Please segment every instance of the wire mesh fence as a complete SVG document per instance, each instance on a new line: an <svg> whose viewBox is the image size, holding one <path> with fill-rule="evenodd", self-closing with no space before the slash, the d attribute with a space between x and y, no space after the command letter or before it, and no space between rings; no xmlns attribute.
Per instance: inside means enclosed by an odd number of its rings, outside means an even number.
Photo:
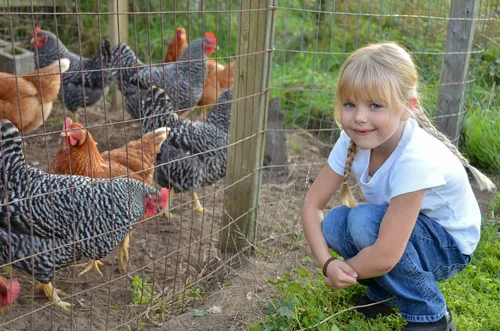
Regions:
<svg viewBox="0 0 500 331"><path fill-rule="evenodd" d="M0 77L0 114L18 128L20 136L5 121L2 125L2 161L3 193L0 240L3 253L0 264L5 283L18 279L21 289L19 299L7 308L0 322L0 329L142 329L145 325L157 327L174 315L197 305L209 291L249 260L247 255L293 248L301 232L298 226L303 195L326 159L339 131L333 119L333 96L336 77L345 58L357 48L369 42L396 40L409 49L420 67L425 108L436 119L452 116L459 129L478 75L482 75L480 61L494 34L497 2L476 0L472 16L451 17L451 8L460 1L301 1L297 0L165 1L64 1L9 0L0 5L0 57L7 53L16 59L1 68L6 74ZM453 112L440 113L437 104L444 84L441 74L446 55L465 55L471 59L462 81L467 96ZM470 47L464 51L447 51L447 32L450 22L472 22ZM69 296L55 295L48 283ZM92 270L83 275L81 261ZM170 189L166 199L162 186ZM41 282L45 294L35 287ZM75 175L93 176L84 180Z"/></svg>

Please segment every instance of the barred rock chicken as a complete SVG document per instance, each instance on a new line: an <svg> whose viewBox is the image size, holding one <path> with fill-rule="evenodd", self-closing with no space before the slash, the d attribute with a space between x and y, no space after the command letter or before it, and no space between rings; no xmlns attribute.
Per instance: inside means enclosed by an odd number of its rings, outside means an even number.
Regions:
<svg viewBox="0 0 500 331"><path fill-rule="evenodd" d="M71 62L64 58L59 60L54 61L46 67L31 73L21 75L17 78L10 74L4 73L0 73L0 119L9 119L24 134L34 131L42 125L50 115L54 101L60 91L61 79L60 73L67 71Z"/></svg>
<svg viewBox="0 0 500 331"><path fill-rule="evenodd" d="M70 60L70 67L68 73L63 75L63 85L59 94L59 98L63 103L65 107L73 113L75 122L78 108L91 106L95 104L105 96L111 76L111 72L104 69L110 69L112 62L112 55L110 43L106 40L101 41L100 49L94 58L88 58L82 57L69 51L65 46L53 33L43 30L38 26L35 29L35 57L34 55L35 67L43 68L48 65L58 58L63 57Z"/></svg>
<svg viewBox="0 0 500 331"><path fill-rule="evenodd" d="M206 110L207 106L215 105L217 99L223 91L229 88L232 88L234 84L234 68L236 63L234 62L228 65L224 65L214 60L208 60L208 70L204 86L203 93L198 102L197 105L201 107L203 118L206 118ZM172 40L168 47L164 62L168 63L177 61L188 44L184 28L178 28L176 34L176 38ZM184 117L188 116L189 112L185 112Z"/></svg>
<svg viewBox="0 0 500 331"><path fill-rule="evenodd" d="M4 313L4 307L8 306L15 302L18 298L20 289L19 283L15 278L9 281L4 277L0 275L0 313Z"/></svg>
<svg viewBox="0 0 500 331"><path fill-rule="evenodd" d="M169 128L162 127L147 133L136 141L132 141L120 148L111 151L99 152L97 145L92 136L80 123L74 123L67 117L61 134L64 138L63 144L53 160L51 167L51 173L60 174L68 174L84 176L95 178L104 178L127 177L142 181L148 185L152 185L154 169L156 158L160 151L160 146L167 138ZM128 261L128 252L130 236L126 235L120 246L120 265L125 272ZM79 275L80 276L93 268L102 276L98 266L101 261L90 261L87 266Z"/></svg>
<svg viewBox="0 0 500 331"><path fill-rule="evenodd" d="M184 50L188 44L186 33L185 29L181 27L176 29L176 36L171 42L168 47L164 60L165 63L175 62L181 57Z"/></svg>
<svg viewBox="0 0 500 331"><path fill-rule="evenodd" d="M144 94L150 86L157 85L163 87L170 97L174 110L187 110L194 107L202 94L204 83L207 73L207 57L213 53L216 47L216 39L212 33L206 32L204 38L191 42L185 50L179 62L158 66L148 66L139 60L131 49L124 43L119 43L113 52L113 74L117 80L120 89L126 100L126 109L134 119L141 118L141 107Z"/></svg>
<svg viewBox="0 0 500 331"><path fill-rule="evenodd" d="M13 266L30 275L34 275L44 293L53 304L67 310L70 304L60 300L58 291L54 289L51 283L55 271L83 257L97 260L102 258L118 245L129 232L131 226L142 220L157 214L157 208L165 209L168 201L168 189L162 189L160 193L152 187L133 179L123 178L96 181L90 177L48 174L25 163L19 132L9 120L2 120L0 124L1 142L0 147L1 155L0 172L2 176L0 190L5 193L0 208L0 264L12 262Z"/></svg>
<svg viewBox="0 0 500 331"><path fill-rule="evenodd" d="M152 87L145 96L143 108L146 118L150 119L154 116L154 120L144 121L143 130L150 130L159 125L168 125L171 129L168 142L162 145L160 154L157 160L157 182L162 186L172 188L171 192L179 192L187 190L193 191L193 199L195 203L195 210L202 213L204 210L199 201L195 191L206 183L211 183L225 176L227 165L227 149L231 112L232 89L228 89L222 93L205 122L194 122L180 118L174 113L164 111L169 105L169 99L163 90L157 87Z"/></svg>

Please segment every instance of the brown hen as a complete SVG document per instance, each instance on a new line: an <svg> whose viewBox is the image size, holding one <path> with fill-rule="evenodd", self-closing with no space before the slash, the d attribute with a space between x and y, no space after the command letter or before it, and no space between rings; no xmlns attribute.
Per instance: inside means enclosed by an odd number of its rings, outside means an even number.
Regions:
<svg viewBox="0 0 500 331"><path fill-rule="evenodd" d="M185 29L181 27L182 28L177 28L176 32L176 36L171 42L168 47L168 49L164 59L164 63L175 62L181 57L184 50L187 47L188 43Z"/></svg>
<svg viewBox="0 0 500 331"><path fill-rule="evenodd" d="M16 126L23 135L39 128L46 120L50 114L52 109L53 101L57 99L61 83L61 78L60 74L68 70L70 63L68 59L62 58L53 62L46 67L31 73L19 75L17 79L12 74L4 73L0 73L0 119L8 119Z"/></svg>
<svg viewBox="0 0 500 331"><path fill-rule="evenodd" d="M68 174L85 176L95 178L105 178L128 177L141 181L148 185L152 185L155 162L157 155L161 150L160 146L167 138L170 129L163 127L147 133L139 139L130 142L126 145L117 149L100 153L92 136L80 123L74 123L67 117L61 134L64 138L63 145L54 158L51 165L51 172L57 174ZM128 262L129 234L123 240L120 246L120 264L124 271ZM103 263L99 261L90 260L85 269L78 276L94 269L101 275L98 265Z"/></svg>

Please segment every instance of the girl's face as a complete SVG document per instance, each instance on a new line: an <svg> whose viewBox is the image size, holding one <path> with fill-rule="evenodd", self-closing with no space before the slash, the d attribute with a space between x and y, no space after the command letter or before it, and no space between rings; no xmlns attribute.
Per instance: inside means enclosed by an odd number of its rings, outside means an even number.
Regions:
<svg viewBox="0 0 500 331"><path fill-rule="evenodd" d="M345 132L360 149L368 149L383 152L388 155L395 149L401 137L404 128L404 124L408 117L406 113L395 107L390 107L386 101L366 100L357 100L345 99L342 104L340 118L340 122Z"/></svg>

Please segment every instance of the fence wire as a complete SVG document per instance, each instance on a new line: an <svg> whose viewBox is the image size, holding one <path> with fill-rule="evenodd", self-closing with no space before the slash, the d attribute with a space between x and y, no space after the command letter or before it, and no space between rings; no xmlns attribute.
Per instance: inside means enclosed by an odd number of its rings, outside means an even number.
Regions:
<svg viewBox="0 0 500 331"><path fill-rule="evenodd" d="M425 108L435 121L446 116L460 120L468 108L484 52L496 43L498 8L496 1L481 1L474 21L475 31L468 74L463 82L443 83L439 78L444 57L464 52L445 52L446 33L449 22L464 20L450 17L451 1L356 1L294 0L162 1L112 0L108 1L8 0L0 5L0 72L0 116L13 122L20 130L21 142L2 124L2 166L3 199L0 210L1 286L16 279L20 284L20 296L0 317L1 330L84 329L103 330L157 328L174 316L196 306L248 260L248 255L256 252L265 257L297 246L302 198L325 161L340 132L332 119L335 81L343 61L351 52L367 43L388 40L398 41L410 50L420 68ZM253 169L237 169L240 175L234 183L225 182L225 175L237 161L226 150L244 147L265 135L266 141L261 163ZM251 104L249 111L269 116L263 129L243 117L230 119L253 132L242 139L230 140L229 119L224 120L224 108ZM229 203L238 203L242 184L262 175L258 201L229 223L222 223ZM465 105L454 113L436 114L439 89L447 84L467 84ZM249 235L243 228L234 235L246 243L232 254L218 244L223 233L255 213L257 236ZM69 295L60 298L72 306L67 313L34 287L48 282ZM261 51L238 52L238 43L268 32L275 32L265 39L275 43ZM242 15L258 15L260 11L276 18L272 21L260 22L254 36L243 36ZM270 78L257 94L244 94L255 82L242 79L237 70L244 73L261 71ZM64 61L56 61L57 71L43 72L49 61L43 57L55 54L57 59L67 57L63 45L76 56L63 75ZM83 266L74 266L90 259L102 259L102 277L95 270L79 276ZM189 50L190 43L201 38L209 31L217 38L215 53L206 52L210 39ZM38 27L57 36L51 52L42 53L45 37L37 38ZM125 271L120 264L122 241L133 230ZM272 64L259 68L254 60L272 51ZM161 134L146 133L163 126L173 126L163 145ZM162 186L171 189L166 210L160 210ZM123 179L128 177L143 182L138 190L124 184ZM233 80L239 82L229 99L218 99L228 87L233 87ZM213 71L200 69L207 56L216 62ZM111 61L107 64L105 40L111 41ZM37 92L29 96L24 82L29 80ZM260 9L246 9L244 4L265 3ZM93 175L94 179L79 179L80 171ZM164 64L169 51L175 58L171 64ZM261 107L262 98L270 98L267 110ZM199 200L205 213L193 211ZM237 187L233 201L226 195ZM117 51L118 42L129 46ZM157 190L147 195L147 186ZM19 159L22 149L25 165ZM37 246L40 237L46 245ZM54 173L67 173L59 178Z"/></svg>

